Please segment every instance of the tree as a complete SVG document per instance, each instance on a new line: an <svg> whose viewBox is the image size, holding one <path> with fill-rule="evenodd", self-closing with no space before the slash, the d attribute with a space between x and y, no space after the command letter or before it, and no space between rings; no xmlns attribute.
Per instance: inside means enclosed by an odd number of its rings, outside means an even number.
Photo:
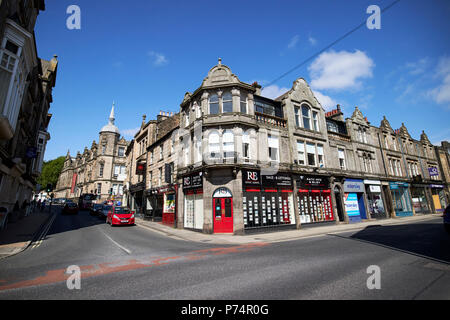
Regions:
<svg viewBox="0 0 450 320"><path fill-rule="evenodd" d="M41 189L46 187L48 184L52 184L54 190L54 188L55 188L60 174L62 170L65 159L65 158L66 157L62 156L52 160L48 161L44 161L41 174L37 180L37 183L41 185Z"/></svg>

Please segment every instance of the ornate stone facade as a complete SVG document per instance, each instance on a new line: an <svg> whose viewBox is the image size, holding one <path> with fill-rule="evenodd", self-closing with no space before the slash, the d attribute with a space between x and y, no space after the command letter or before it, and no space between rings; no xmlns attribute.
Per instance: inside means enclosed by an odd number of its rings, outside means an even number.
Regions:
<svg viewBox="0 0 450 320"><path fill-rule="evenodd" d="M81 194L90 193L98 195L97 202L102 202L114 198L114 200L122 201L124 181L127 175L126 170L126 158L125 153L128 143L123 137L120 137L119 129L114 124L114 106L113 104L108 124L103 127L99 134L99 142L93 141L90 150L86 146L83 153L77 152L76 156L72 157L68 151L63 168L58 180L55 192L55 198L78 198Z"/></svg>

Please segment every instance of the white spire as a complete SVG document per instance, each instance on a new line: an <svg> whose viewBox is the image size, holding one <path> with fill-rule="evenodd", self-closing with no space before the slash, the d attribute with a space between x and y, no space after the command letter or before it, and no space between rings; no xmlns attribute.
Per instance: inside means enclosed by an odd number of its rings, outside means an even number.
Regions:
<svg viewBox="0 0 450 320"><path fill-rule="evenodd" d="M115 104L113 100L113 102L111 112L109 118L110 123L113 124L114 124L115 117L114 114L114 108Z"/></svg>

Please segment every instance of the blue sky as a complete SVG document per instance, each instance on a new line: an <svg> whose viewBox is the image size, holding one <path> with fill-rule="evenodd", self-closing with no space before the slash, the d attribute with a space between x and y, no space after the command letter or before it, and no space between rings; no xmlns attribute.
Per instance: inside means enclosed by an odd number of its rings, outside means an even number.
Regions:
<svg viewBox="0 0 450 320"><path fill-rule="evenodd" d="M347 118L357 105L372 124L378 126L384 114L394 129L399 128L403 121L413 137L418 140L423 129L434 144L450 138L450 18L450 0L403 0L381 15L381 30L373 30L363 27L308 63L272 85L267 86L273 80L323 48L368 18L367 7L374 4L383 8L393 1L355 0L343 1L327 0L305 1L190 1L46 0L46 10L39 15L36 26L38 53L41 58L49 59L57 53L59 62L58 76L50 111L53 115L49 128L51 139L48 143L45 158L49 160L65 154L69 148L73 155L97 141L99 130L106 124L113 100L116 104L116 124L128 140L141 122L143 113L147 115L147 120L154 119L160 110L177 112L185 92L195 90L220 57L243 82L257 81L264 86L264 95L273 97L289 89L296 78L303 76L308 82L327 111L338 102L343 108ZM81 30L70 30L66 27L67 7L74 4L81 8Z"/></svg>

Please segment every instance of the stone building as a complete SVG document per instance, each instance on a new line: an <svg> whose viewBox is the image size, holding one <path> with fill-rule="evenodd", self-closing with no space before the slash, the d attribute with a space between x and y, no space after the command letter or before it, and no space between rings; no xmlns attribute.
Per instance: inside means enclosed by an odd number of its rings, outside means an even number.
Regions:
<svg viewBox="0 0 450 320"><path fill-rule="evenodd" d="M68 151L63 168L54 192L56 198L67 198L71 199L78 198L83 194L93 194L97 196L97 202L102 202L108 200L122 201L124 184L127 175L126 168L126 158L125 153L128 143L120 134L119 130L114 124L115 119L114 114L114 104L109 117L109 122L100 130L98 142L93 141L90 150L86 146L83 153L77 152L76 156L72 157Z"/></svg>
<svg viewBox="0 0 450 320"><path fill-rule="evenodd" d="M447 202L442 200L443 179L434 148L424 132L418 141L410 136L404 124L397 130L393 130L385 116L379 126L372 125L357 106L350 117L346 118L339 107L326 113L303 78L294 81L291 89L276 99L263 98L260 85L241 82L220 60L210 71L196 91L186 93L181 104L178 122L173 121L164 132L159 134L161 119L144 123L127 150L127 161L130 168L130 196L138 207L170 225L210 233L228 233L241 234L259 231L301 228L319 224L356 223L364 220L392 218L418 214L439 212ZM165 220L165 211L176 212L174 223L170 214ZM172 175L166 178L164 172L168 167ZM166 210L166 203L174 209Z"/></svg>
<svg viewBox="0 0 450 320"><path fill-rule="evenodd" d="M175 219L175 196L177 192L176 177L176 151L178 142L179 114L160 112L156 120L151 120L146 123L144 114L141 127L130 144L126 152L127 156L127 161L130 173L129 177L126 182L127 205L138 214L144 215L154 221L160 221L173 226Z"/></svg>
<svg viewBox="0 0 450 320"><path fill-rule="evenodd" d="M38 57L34 32L35 22L40 11L45 9L44 1L19 1L5 0L0 3L0 206L3 210L0 214L0 228L5 220L5 211L9 213L31 201L32 192L36 190L36 179L40 174L47 141L51 138L47 130L52 115L48 113L52 100L52 92L56 82L58 63L56 55L49 62Z"/></svg>

